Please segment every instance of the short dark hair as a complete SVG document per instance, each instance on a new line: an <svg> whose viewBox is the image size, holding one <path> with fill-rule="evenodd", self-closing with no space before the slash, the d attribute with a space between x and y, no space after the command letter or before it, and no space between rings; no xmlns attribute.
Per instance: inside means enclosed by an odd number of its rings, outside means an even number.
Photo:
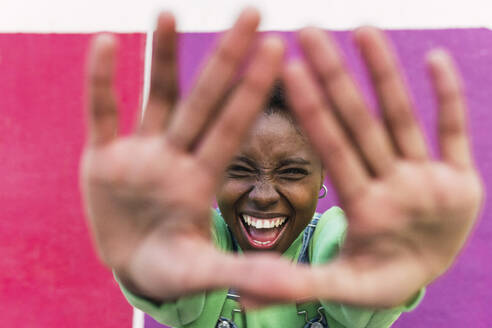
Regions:
<svg viewBox="0 0 492 328"><path fill-rule="evenodd" d="M285 90L284 86L281 80L277 80L274 85L271 91L264 110L264 113L269 115L280 112L284 113L289 111L289 107L287 102Z"/></svg>
<svg viewBox="0 0 492 328"><path fill-rule="evenodd" d="M299 127L294 117L290 107L287 99L286 90L284 84L281 80L277 80L272 87L271 91L264 108L263 113L267 115L277 114L282 116L292 123L298 132L302 135L304 134Z"/></svg>

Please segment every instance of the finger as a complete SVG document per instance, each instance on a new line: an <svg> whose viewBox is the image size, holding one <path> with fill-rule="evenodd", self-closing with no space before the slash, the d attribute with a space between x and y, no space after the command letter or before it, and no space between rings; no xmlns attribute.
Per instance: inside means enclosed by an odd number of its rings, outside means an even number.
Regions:
<svg viewBox="0 0 492 328"><path fill-rule="evenodd" d="M202 289L227 288L231 287L237 290L241 296L241 303L248 308L253 308L275 303L296 302L308 302L314 299L370 307L393 307L402 305L416 295L421 288L428 284L426 273L411 260L405 257L391 260L383 259L374 263L359 261L350 258L338 259L326 265L314 267L295 264L272 254L256 254L245 256L226 256L217 252L208 254L208 260L196 261L195 270L199 269L200 275L185 274L187 283L192 282L193 286L200 285Z"/></svg>
<svg viewBox="0 0 492 328"><path fill-rule="evenodd" d="M405 257L391 260L383 259L374 263L366 262L364 258L359 261L349 258L335 260L326 265L314 267L296 265L278 257L262 255L249 255L245 257L220 257L224 269L209 279L217 286L225 282L227 286L232 286L238 290L241 297L241 304L249 308L253 308L275 303L296 302L301 303L311 301L315 299L359 306L388 308L403 305L414 297L422 287L429 283L426 273L412 261Z"/></svg>
<svg viewBox="0 0 492 328"><path fill-rule="evenodd" d="M370 259L340 258L326 265L312 268L310 279L313 283L313 296L318 299L360 306L386 308L400 306L411 300L418 292L422 288L429 283L426 273L410 259L405 257L401 258L383 259L377 261Z"/></svg>
<svg viewBox="0 0 492 328"><path fill-rule="evenodd" d="M251 309L276 303L283 303L297 301L304 301L314 300L313 291L313 286L310 273L310 266L298 265L278 256L261 254L256 254L243 257L237 258L234 264L236 266L228 273L230 285L237 289L241 297L241 304L247 308Z"/></svg>
<svg viewBox="0 0 492 328"><path fill-rule="evenodd" d="M358 87L347 71L339 50L332 38L319 29L307 28L300 32L299 39L308 60L314 70L321 79L324 90L332 103L334 108L347 131L353 138L365 161L371 171L377 175L387 172L392 165L394 158L391 142L386 132L368 110L364 99Z"/></svg>
<svg viewBox="0 0 492 328"><path fill-rule="evenodd" d="M178 237L170 236L167 242L162 240L157 242L146 240L143 245L138 248L130 263L129 275L138 278L137 286L141 294L156 300L174 300L184 295L214 289L227 287L227 277L219 278L220 274L229 267L228 257L218 251L208 241L191 238L186 239Z"/></svg>
<svg viewBox="0 0 492 328"><path fill-rule="evenodd" d="M259 255L247 256L227 255L219 251L207 241L186 237L179 237L175 238L171 236L166 243L162 241L145 241L143 245L138 248L130 261L129 270L115 270L118 271L127 271L129 276L136 277L136 286L141 294L156 300L172 300L187 294L222 288L234 288L253 297L273 300L292 299L310 289L306 287L310 282L297 279L298 283L283 293L284 287L292 283L289 277L307 277L307 268L298 269L290 262L277 255ZM271 286L274 293L274 297L269 297ZM170 267L169 263L174 263ZM286 275L290 273L295 275Z"/></svg>
<svg viewBox="0 0 492 328"><path fill-rule="evenodd" d="M262 43L245 76L241 83L236 89L227 102L217 121L212 126L210 130L205 136L203 141L198 147L197 154L199 159L217 176L222 175L225 167L236 152L241 142L249 127L257 117L257 113L261 110L272 87L275 79L277 78L281 67L284 50L283 42L279 39L274 37L269 37Z"/></svg>
<svg viewBox="0 0 492 328"><path fill-rule="evenodd" d="M317 87L315 82L301 62L293 62L288 64L285 73L285 79L288 98L297 119L320 155L341 200L347 200L360 191L366 184L369 178L354 149L350 144L328 105L324 102L321 94Z"/></svg>
<svg viewBox="0 0 492 328"><path fill-rule="evenodd" d="M383 111L384 118L396 148L402 156L410 159L423 160L428 158L428 152L424 137L413 113L411 100L400 72L394 52L391 48L389 42L385 37L382 32L374 28L366 27L358 29L355 33L355 39L360 48L364 60L368 68L375 90L377 94L379 103Z"/></svg>
<svg viewBox="0 0 492 328"><path fill-rule="evenodd" d="M230 86L231 81L238 70L241 63L252 43L255 37L255 32L259 22L259 15L257 11L253 9L246 9L242 13L234 25L221 39L216 50L202 71L190 95L186 100L179 104L175 116L171 122L168 132L168 137L171 142L178 147L186 149L191 148L200 135L204 127L214 113Z"/></svg>
<svg viewBox="0 0 492 328"><path fill-rule="evenodd" d="M440 152L444 161L456 166L465 168L472 166L472 156L470 146L470 142L466 125L466 106L460 78L455 68L451 58L447 53L441 50L436 50L431 53L428 58L428 62L439 107L439 123L438 128Z"/></svg>
<svg viewBox="0 0 492 328"><path fill-rule="evenodd" d="M177 100L179 91L178 90L176 42L175 20L172 14L165 12L158 17L157 29L154 35L154 44L149 97L148 103L140 129L140 133L149 134L161 132L170 113Z"/></svg>
<svg viewBox="0 0 492 328"><path fill-rule="evenodd" d="M206 241L185 237L171 238L163 245L163 240L152 243L146 242L139 248L132 258L129 270L130 276L138 278L136 282L140 293L154 300L172 300L186 294L222 288L233 288L239 291L239 295L245 295L244 305L251 307L281 302L308 301L315 299L360 305L386 307L399 305L406 301L429 281L425 281L426 275L406 258L396 261L384 261L360 270L353 262L339 259L321 267L312 267L295 264L277 254L251 254L246 256L228 255L220 252Z"/></svg>
<svg viewBox="0 0 492 328"><path fill-rule="evenodd" d="M95 37L91 43L88 65L88 86L89 108L89 117L88 132L90 142L97 145L104 144L111 141L116 136L118 127L118 113L116 104L115 93L113 89L114 81L116 42L113 36L107 34L103 34Z"/></svg>

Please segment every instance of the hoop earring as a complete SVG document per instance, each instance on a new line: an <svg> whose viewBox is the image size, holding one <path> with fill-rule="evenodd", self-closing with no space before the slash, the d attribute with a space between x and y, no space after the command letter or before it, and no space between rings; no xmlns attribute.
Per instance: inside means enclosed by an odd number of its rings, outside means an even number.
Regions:
<svg viewBox="0 0 492 328"><path fill-rule="evenodd" d="M323 183L322 188L323 192L324 190L323 194L318 196L318 199L321 199L327 196L328 190L327 188Z"/></svg>

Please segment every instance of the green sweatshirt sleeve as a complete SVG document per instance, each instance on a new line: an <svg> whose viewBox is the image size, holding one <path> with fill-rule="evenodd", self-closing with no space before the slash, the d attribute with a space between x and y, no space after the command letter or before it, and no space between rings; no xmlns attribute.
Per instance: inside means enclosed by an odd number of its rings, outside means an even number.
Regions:
<svg viewBox="0 0 492 328"><path fill-rule="evenodd" d="M390 327L393 322L404 312L413 310L420 302L425 292L424 287L411 302L402 306L389 309L374 309L357 307L336 303L320 301L325 310L330 328L381 328ZM338 253L344 241L345 235L347 228L347 221L343 211L337 207L333 207L322 215L314 234L310 250L311 261L312 265L322 265L332 260Z"/></svg>
<svg viewBox="0 0 492 328"><path fill-rule="evenodd" d="M179 298L177 301L158 304L147 299L136 295L127 290L115 275L116 282L118 282L121 290L127 300L131 305L152 316L155 320L159 322L175 328L181 328L197 319L202 313L205 303L205 292L189 296Z"/></svg>

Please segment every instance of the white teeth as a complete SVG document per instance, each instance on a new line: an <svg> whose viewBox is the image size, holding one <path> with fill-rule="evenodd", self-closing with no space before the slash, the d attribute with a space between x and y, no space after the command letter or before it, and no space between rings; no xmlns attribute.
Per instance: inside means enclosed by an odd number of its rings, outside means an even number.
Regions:
<svg viewBox="0 0 492 328"><path fill-rule="evenodd" d="M258 218L252 217L248 215L243 215L243 219L245 223L258 229L268 229L280 226L281 225L286 221L286 217L280 217L267 219L263 218Z"/></svg>
<svg viewBox="0 0 492 328"><path fill-rule="evenodd" d="M270 243L272 242L266 241L267 242L262 242L257 240L253 240L254 243L260 245L265 245Z"/></svg>

